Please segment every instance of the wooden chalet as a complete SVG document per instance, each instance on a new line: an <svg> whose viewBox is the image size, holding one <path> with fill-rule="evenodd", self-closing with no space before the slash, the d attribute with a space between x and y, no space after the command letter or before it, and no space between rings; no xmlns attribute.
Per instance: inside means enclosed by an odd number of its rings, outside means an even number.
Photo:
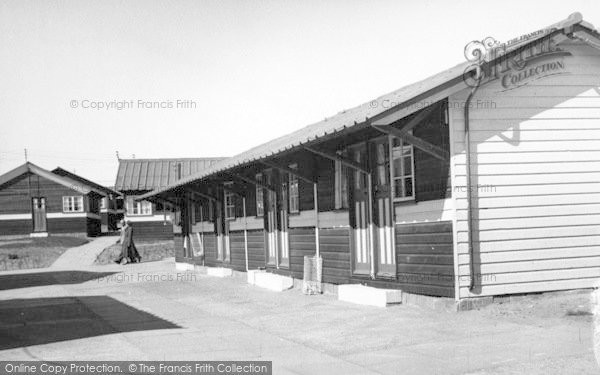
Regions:
<svg viewBox="0 0 600 375"><path fill-rule="evenodd" d="M30 234L34 236L45 236L56 233L95 236L101 234L100 199L119 193L59 168L51 172L28 162L0 176L0 235L17 235Z"/></svg>
<svg viewBox="0 0 600 375"><path fill-rule="evenodd" d="M53 173L73 179L97 188L105 190L106 194L100 201L101 232L103 233L116 232L119 228L118 223L124 216L123 200L121 194L110 187L105 187L58 167L51 172Z"/></svg>
<svg viewBox="0 0 600 375"><path fill-rule="evenodd" d="M179 231L178 219L171 209L170 205L165 205L161 202L136 201L135 198L150 191L168 186L175 183L180 179L202 171L224 158L175 158L171 159L120 159L114 189L121 193L123 201L120 205L125 219L134 223L136 239L149 240L172 240L174 231Z"/></svg>
<svg viewBox="0 0 600 375"><path fill-rule="evenodd" d="M229 268L240 271L265 268L268 272L303 278L303 256L320 256L323 261L323 282L335 284L358 283L459 300L485 296L593 287L600 275L600 34L577 14L505 49L506 53L483 64L484 70L512 59L526 60L541 51L545 59L530 59L526 70L500 69L476 86L468 85L478 68L469 61L436 75L249 150L137 198L179 206L182 219L182 235L177 244L177 261Z"/></svg>

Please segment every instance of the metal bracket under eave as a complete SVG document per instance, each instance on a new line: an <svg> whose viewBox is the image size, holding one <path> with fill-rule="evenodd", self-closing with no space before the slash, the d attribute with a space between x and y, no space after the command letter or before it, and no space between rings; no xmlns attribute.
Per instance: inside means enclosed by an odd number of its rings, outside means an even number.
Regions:
<svg viewBox="0 0 600 375"><path fill-rule="evenodd" d="M265 161L261 161L261 163L269 167L277 169L283 172L291 174L306 182L313 184L317 182L316 179L312 178L301 173L297 170L271 162Z"/></svg>
<svg viewBox="0 0 600 375"><path fill-rule="evenodd" d="M242 175L231 173L225 173L230 176L232 176L231 177L253 185L276 193L276 189L272 186L268 185L251 178Z"/></svg>
<svg viewBox="0 0 600 375"><path fill-rule="evenodd" d="M310 152L323 157L334 161L338 161L344 165L352 169L357 170L366 174L370 174L370 171L361 165L354 161L350 159L334 153L330 153L312 148L313 147L304 146L305 149Z"/></svg>
<svg viewBox="0 0 600 375"><path fill-rule="evenodd" d="M199 196L212 202L220 202L217 198L207 194L191 189L187 188L186 191Z"/></svg>
<svg viewBox="0 0 600 375"><path fill-rule="evenodd" d="M408 133L412 129L419 124L437 110L439 109L440 103L436 103L422 110L417 114L407 123L401 128L398 130L404 133ZM381 126L386 126L391 124L402 119L394 115L398 113L394 111L394 113L385 117L372 122L372 125Z"/></svg>
<svg viewBox="0 0 600 375"><path fill-rule="evenodd" d="M401 130L396 128L389 125L384 126L370 125L374 128L383 133L395 136L402 139L408 143L421 150L441 160L446 161L450 161L450 156L449 152L441 148L411 134L402 132Z"/></svg>

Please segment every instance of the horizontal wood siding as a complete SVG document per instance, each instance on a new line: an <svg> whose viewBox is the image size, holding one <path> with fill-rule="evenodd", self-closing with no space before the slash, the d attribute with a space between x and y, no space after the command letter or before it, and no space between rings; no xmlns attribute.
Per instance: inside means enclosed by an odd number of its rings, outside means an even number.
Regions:
<svg viewBox="0 0 600 375"><path fill-rule="evenodd" d="M472 190L475 290L469 291L470 274L467 223L467 191L454 189L456 210L457 252L461 298L591 287L595 286L600 276L600 94L600 51L572 42L561 47L574 55L564 57L565 70L570 74L544 77L519 88L502 93L498 82L480 87L470 113L471 163L472 183L476 188ZM453 143L453 166L455 186L466 186L466 175L463 109L457 107L450 112ZM450 102L463 102L469 92L465 91L450 98ZM495 108L480 108L476 102L494 101Z"/></svg>
<svg viewBox="0 0 600 375"><path fill-rule="evenodd" d="M28 234L32 232L33 230L32 224L32 220L0 220L0 236L15 235Z"/></svg>
<svg viewBox="0 0 600 375"><path fill-rule="evenodd" d="M99 219L91 218L87 218L87 235L92 237L99 236L101 233L101 220Z"/></svg>
<svg viewBox="0 0 600 375"><path fill-rule="evenodd" d="M319 233L320 247L320 253L323 260L323 281L328 283L341 284L348 282L350 278L351 261L350 240L349 230L346 228L336 228L334 229L320 229Z"/></svg>
<svg viewBox="0 0 600 375"><path fill-rule="evenodd" d="M204 232L204 240L205 262L206 266L214 266L218 263L217 260L217 246L216 237L214 232Z"/></svg>
<svg viewBox="0 0 600 375"><path fill-rule="evenodd" d="M248 255L249 269L257 269L265 267L265 249L264 230L250 230L247 232L248 240Z"/></svg>
<svg viewBox="0 0 600 375"><path fill-rule="evenodd" d="M174 235L173 230L173 226L170 222L158 221L136 221L132 223L134 240L152 241L153 240L172 240Z"/></svg>
<svg viewBox="0 0 600 375"><path fill-rule="evenodd" d="M454 297L454 270L453 253L452 222L442 222L395 225L396 239L397 282L401 285L401 289L409 292L435 296Z"/></svg>
<svg viewBox="0 0 600 375"><path fill-rule="evenodd" d="M88 233L88 218L84 217L75 217L71 218L47 218L47 229L49 233Z"/></svg>
<svg viewBox="0 0 600 375"><path fill-rule="evenodd" d="M290 253L290 269L292 277L299 279L303 279L304 261L304 256L314 256L316 251L315 238L315 232L314 228L293 228L289 230Z"/></svg>
<svg viewBox="0 0 600 375"><path fill-rule="evenodd" d="M31 197L46 197L46 209L48 213L55 212L63 212L62 199L63 196L83 196L80 192L66 187L62 185L39 176L31 174L26 174L1 188L0 191L0 214L6 214L27 213L31 212Z"/></svg>
<svg viewBox="0 0 600 375"><path fill-rule="evenodd" d="M231 263L228 267L240 271L245 271L246 269L245 244L243 231L237 231L233 232L230 232L230 237Z"/></svg>

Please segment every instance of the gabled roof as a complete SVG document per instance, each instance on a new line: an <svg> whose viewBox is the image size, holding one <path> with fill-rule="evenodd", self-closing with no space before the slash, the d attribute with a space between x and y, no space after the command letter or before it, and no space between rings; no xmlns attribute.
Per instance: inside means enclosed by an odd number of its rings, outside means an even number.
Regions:
<svg viewBox="0 0 600 375"><path fill-rule="evenodd" d="M279 154L317 143L345 131L363 128L375 120L402 109L410 107L439 93L448 88L453 88L457 91L466 88L466 85L459 86L465 75L475 70L472 62L466 61L449 69L418 82L409 85L353 108L341 112L336 115L260 145L215 164L207 169L182 179L170 185L142 195L138 199L148 198L175 189L184 185L233 168L272 157ZM533 43L553 33L574 34L579 39L597 48L597 41L600 40L600 35L590 23L584 22L580 13L573 13L566 19L545 28L545 32L537 34L533 37L507 46L506 53L517 53L519 48ZM384 103L394 103L393 107L381 105Z"/></svg>
<svg viewBox="0 0 600 375"><path fill-rule="evenodd" d="M34 174L74 190L82 194L94 193L103 196L107 195L103 190L86 182L57 174L51 172L35 165L27 161L26 163L0 176L0 187L1 187L9 182L22 175L28 173Z"/></svg>
<svg viewBox="0 0 600 375"><path fill-rule="evenodd" d="M108 187L103 186L96 183L85 178L75 174L63 169L63 168L58 167L51 171L52 173L78 181L87 185L95 188L104 192L104 195L109 195L120 196L120 193Z"/></svg>
<svg viewBox="0 0 600 375"><path fill-rule="evenodd" d="M224 159L223 157L208 157L204 158L183 158L161 159L120 159L118 172L114 189L120 191L146 191L168 186L176 182L181 178L198 173L208 168L212 165Z"/></svg>

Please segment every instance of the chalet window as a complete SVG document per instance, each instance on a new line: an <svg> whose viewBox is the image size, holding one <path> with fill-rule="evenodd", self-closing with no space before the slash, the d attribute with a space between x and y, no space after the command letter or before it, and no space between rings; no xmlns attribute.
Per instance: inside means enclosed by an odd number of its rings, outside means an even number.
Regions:
<svg viewBox="0 0 600 375"><path fill-rule="evenodd" d="M135 202L132 197L128 197L126 204L126 210L128 215L152 215L152 204L147 201Z"/></svg>
<svg viewBox="0 0 600 375"><path fill-rule="evenodd" d="M392 166L393 192L393 196L396 201L414 199L414 174L414 150L413 146L398 138L392 138L392 156L393 162Z"/></svg>
<svg viewBox="0 0 600 375"><path fill-rule="evenodd" d="M224 199L225 207L225 218L229 220L233 220L236 216L235 211L235 197L233 193L231 191L227 190L227 188L232 186L232 183L225 183Z"/></svg>
<svg viewBox="0 0 600 375"><path fill-rule="evenodd" d="M83 202L83 196L63 196L63 212L82 212L84 211Z"/></svg>
<svg viewBox="0 0 600 375"><path fill-rule="evenodd" d="M260 185L256 185L256 216L264 216L264 204L263 189ZM257 182L262 182L262 174L260 173L256 174L255 178Z"/></svg>
<svg viewBox="0 0 600 375"><path fill-rule="evenodd" d="M101 197L100 204L100 209L107 209L107 203L108 199L107 197L103 197L102 199Z"/></svg>
<svg viewBox="0 0 600 375"><path fill-rule="evenodd" d="M288 174L289 190L289 213L299 213L299 186L298 177L292 174ZM297 169L297 164L293 164L289 166L292 169Z"/></svg>
<svg viewBox="0 0 600 375"><path fill-rule="evenodd" d="M348 204L348 168L339 161L335 161L335 209L347 209L349 205Z"/></svg>

